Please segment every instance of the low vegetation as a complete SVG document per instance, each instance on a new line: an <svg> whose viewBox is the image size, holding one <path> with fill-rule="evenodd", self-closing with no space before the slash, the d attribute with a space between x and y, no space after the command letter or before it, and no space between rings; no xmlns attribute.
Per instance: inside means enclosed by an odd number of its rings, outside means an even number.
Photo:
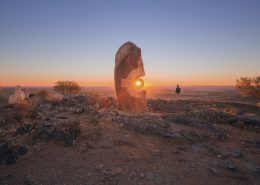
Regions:
<svg viewBox="0 0 260 185"><path fill-rule="evenodd" d="M258 77L242 77L239 79L237 79L236 84L237 89L239 89L241 95L244 96L249 97L253 97L259 99L260 99L260 76L256 76Z"/></svg>
<svg viewBox="0 0 260 185"><path fill-rule="evenodd" d="M58 81L53 88L54 90L55 91L64 95L65 96L74 95L72 94L77 94L79 93L81 89L77 82L73 81Z"/></svg>

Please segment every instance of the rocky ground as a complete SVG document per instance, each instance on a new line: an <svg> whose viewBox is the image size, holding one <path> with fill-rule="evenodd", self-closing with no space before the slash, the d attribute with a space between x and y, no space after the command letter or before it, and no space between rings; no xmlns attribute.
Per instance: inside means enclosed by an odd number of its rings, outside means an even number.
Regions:
<svg viewBox="0 0 260 185"><path fill-rule="evenodd" d="M142 114L127 114L116 110L116 101L112 98L101 98L90 95L73 97L57 102L44 101L34 106L28 104L20 106L1 106L0 111L0 157L1 161L0 174L0 184L25 184L29 185L46 184L73 184L77 185L116 184L125 185L142 184L185 185L199 185L203 184L212 185L226 184L231 185L257 185L260 181L260 111L258 106L248 104L229 102L190 100L178 100L170 101L158 99L154 100L148 100L147 112Z"/></svg>

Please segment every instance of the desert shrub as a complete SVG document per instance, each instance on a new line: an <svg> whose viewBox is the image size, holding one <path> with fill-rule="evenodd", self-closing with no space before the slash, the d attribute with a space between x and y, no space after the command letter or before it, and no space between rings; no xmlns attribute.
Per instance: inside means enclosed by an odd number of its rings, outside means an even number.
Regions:
<svg viewBox="0 0 260 185"><path fill-rule="evenodd" d="M38 96L41 103L45 102L47 99L47 97L51 96L50 95L48 91L46 90L41 90L38 92Z"/></svg>
<svg viewBox="0 0 260 185"><path fill-rule="evenodd" d="M8 102L8 98L4 97L0 95L0 107L2 105L6 105Z"/></svg>
<svg viewBox="0 0 260 185"><path fill-rule="evenodd" d="M113 105L113 101L114 101L112 97L104 97L100 95L99 94L94 92L90 92L88 95L88 99L87 103L89 104L96 105L97 107L97 109L105 109L109 108Z"/></svg>
<svg viewBox="0 0 260 185"><path fill-rule="evenodd" d="M28 118L29 116L29 114L32 110L33 109L31 105L26 101L21 104L19 104L11 105L12 109L11 114L9 116L9 120L11 120L13 122L22 122L23 120Z"/></svg>
<svg viewBox="0 0 260 185"><path fill-rule="evenodd" d="M260 76L256 76L258 77L251 77L253 78L247 77L241 77L241 78L236 80L236 88L241 92L239 93L243 96L249 97L253 97L259 99L260 99Z"/></svg>
<svg viewBox="0 0 260 185"><path fill-rule="evenodd" d="M73 81L60 81L56 82L56 83L54 87L53 86L54 91L62 94L65 96L76 94L78 94L79 93L81 88L80 87L77 82Z"/></svg>
<svg viewBox="0 0 260 185"><path fill-rule="evenodd" d="M228 107L224 108L223 112L229 113L230 114L235 115L239 113L238 109L237 109L233 107Z"/></svg>

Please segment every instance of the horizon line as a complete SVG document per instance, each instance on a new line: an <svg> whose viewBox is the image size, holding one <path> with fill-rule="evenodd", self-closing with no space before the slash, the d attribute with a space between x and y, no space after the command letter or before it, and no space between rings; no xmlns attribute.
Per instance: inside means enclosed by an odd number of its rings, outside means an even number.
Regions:
<svg viewBox="0 0 260 185"><path fill-rule="evenodd" d="M181 85L179 86L186 87L235 87L234 83L233 85ZM40 86L34 85L20 85L18 86L25 87L52 87L55 85L38 85ZM150 86L145 86L148 87L174 87L177 85L148 85ZM82 87L91 87L89 88L94 87L115 87L112 85L108 85L104 86L79 86ZM2 85L4 86L0 86L0 88L7 87L14 87L18 85Z"/></svg>

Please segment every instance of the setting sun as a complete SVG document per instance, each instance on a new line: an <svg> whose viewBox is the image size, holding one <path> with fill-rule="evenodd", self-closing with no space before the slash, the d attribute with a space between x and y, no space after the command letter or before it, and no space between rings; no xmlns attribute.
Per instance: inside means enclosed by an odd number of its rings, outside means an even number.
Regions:
<svg viewBox="0 0 260 185"><path fill-rule="evenodd" d="M156 184L200 185L259 184L260 162L260 108L260 0L162 0L110 0L0 0L0 184L50 184L54 185L67 184L118 184L122 185L137 184L147 185Z"/></svg>
<svg viewBox="0 0 260 185"><path fill-rule="evenodd" d="M135 84L137 86L141 86L142 84L142 82L140 81L136 81Z"/></svg>

